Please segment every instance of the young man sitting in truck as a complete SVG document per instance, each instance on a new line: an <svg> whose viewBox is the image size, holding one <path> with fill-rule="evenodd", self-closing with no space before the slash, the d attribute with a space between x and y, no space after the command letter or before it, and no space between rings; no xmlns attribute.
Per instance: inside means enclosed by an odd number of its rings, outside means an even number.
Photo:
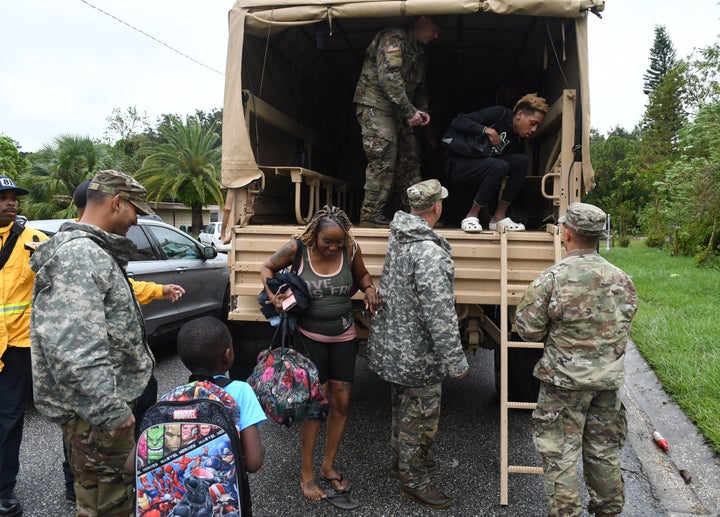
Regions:
<svg viewBox="0 0 720 517"><path fill-rule="evenodd" d="M489 230L496 230L498 224L504 225L508 231L525 231L525 226L506 216L506 211L521 188L528 169L528 158L522 151L521 140L531 138L542 123L549 109L545 99L533 93L524 96L516 103L513 110L498 104L469 114L460 114L452 121L450 129L443 139L443 143L447 147L445 172L450 192L461 193L469 188L476 191L475 197L461 225L462 230L473 233L483 231L478 216L483 208L488 207L490 201L499 191L503 178L508 178L496 209L489 219Z"/></svg>

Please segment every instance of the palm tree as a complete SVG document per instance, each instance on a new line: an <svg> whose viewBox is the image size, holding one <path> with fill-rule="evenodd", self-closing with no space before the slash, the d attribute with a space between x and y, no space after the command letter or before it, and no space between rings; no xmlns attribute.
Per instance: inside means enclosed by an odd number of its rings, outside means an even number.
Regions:
<svg viewBox="0 0 720 517"><path fill-rule="evenodd" d="M165 141L161 142L148 142L141 147L141 152L148 152L141 169L133 176L147 188L149 200L158 202L168 197L178 201L191 208L192 216L192 231L199 232L203 225L202 206L211 204L223 205L219 168L221 159L221 150L218 146L219 136L216 122L209 127L204 127L195 117L188 117L185 124L179 117L170 117L158 126L158 131Z"/></svg>
<svg viewBox="0 0 720 517"><path fill-rule="evenodd" d="M87 137L65 134L55 138L52 144L47 144L30 158L31 166L21 175L20 182L30 193L21 199L23 214L33 219L62 218L76 217L77 212L72 203L72 196L78 184L94 175L97 170L117 167L117 159L112 155L108 146Z"/></svg>

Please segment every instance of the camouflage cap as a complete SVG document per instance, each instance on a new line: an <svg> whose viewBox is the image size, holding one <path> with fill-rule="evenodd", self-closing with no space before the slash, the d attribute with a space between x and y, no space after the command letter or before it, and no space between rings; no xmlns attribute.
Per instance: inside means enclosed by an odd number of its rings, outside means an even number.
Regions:
<svg viewBox="0 0 720 517"><path fill-rule="evenodd" d="M25 195L29 193L29 191L25 189L21 188L16 185L12 179L4 175L0 175L0 191L4 191L11 190L15 191L16 195Z"/></svg>
<svg viewBox="0 0 720 517"><path fill-rule="evenodd" d="M124 173L113 170L103 170L96 173L90 182L88 190L95 190L113 196L119 194L126 200L134 205L140 215L150 215L155 214L146 201L147 191L140 183L130 176Z"/></svg>
<svg viewBox="0 0 720 517"><path fill-rule="evenodd" d="M429 208L435 203L448 196L448 192L446 188L442 186L437 179L431 179L413 185L407 189L408 200L411 207L418 210L423 210Z"/></svg>
<svg viewBox="0 0 720 517"><path fill-rule="evenodd" d="M606 213L599 208L593 205L585 203L573 203L568 206L565 216L560 217L559 222L564 224L579 234L590 236L598 236L602 235L606 220Z"/></svg>

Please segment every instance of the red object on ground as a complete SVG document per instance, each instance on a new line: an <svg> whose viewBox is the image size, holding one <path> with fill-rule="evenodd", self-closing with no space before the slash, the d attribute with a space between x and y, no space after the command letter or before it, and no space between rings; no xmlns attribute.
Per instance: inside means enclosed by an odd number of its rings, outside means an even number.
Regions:
<svg viewBox="0 0 720 517"><path fill-rule="evenodd" d="M652 436L655 442L663 451L668 452L669 450L669 445L668 443L658 431L653 431Z"/></svg>

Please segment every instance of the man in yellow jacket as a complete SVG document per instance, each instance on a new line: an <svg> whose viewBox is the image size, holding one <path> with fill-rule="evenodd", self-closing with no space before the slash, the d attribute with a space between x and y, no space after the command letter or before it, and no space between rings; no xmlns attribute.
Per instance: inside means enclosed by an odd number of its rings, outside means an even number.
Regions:
<svg viewBox="0 0 720 517"><path fill-rule="evenodd" d="M40 242L48 239L43 233L24 226L25 218L18 216L18 197L29 192L19 187L8 176L0 175L0 261L3 265L0 269L0 516L22 516L22 508L14 493L19 466L19 457L25 410L32 381L29 331L30 325L30 304L35 275L28 264L33 247L25 243Z"/></svg>

